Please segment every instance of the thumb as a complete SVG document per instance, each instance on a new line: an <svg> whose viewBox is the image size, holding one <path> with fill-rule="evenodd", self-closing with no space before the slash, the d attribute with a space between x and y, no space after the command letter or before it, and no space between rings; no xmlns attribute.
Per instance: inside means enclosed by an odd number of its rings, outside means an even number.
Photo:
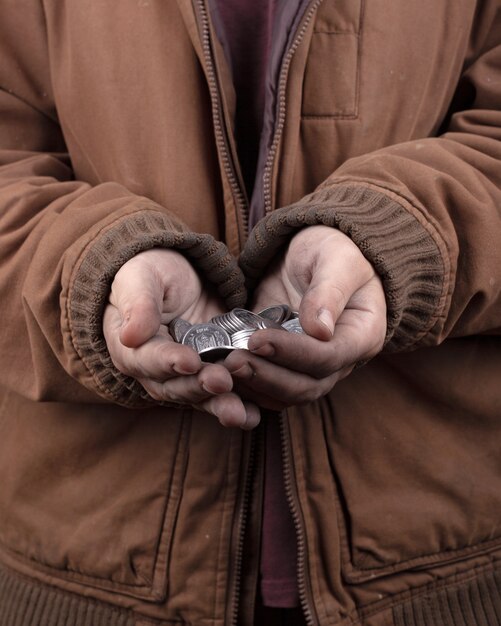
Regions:
<svg viewBox="0 0 501 626"><path fill-rule="evenodd" d="M143 344L157 333L160 327L163 298L163 292L148 266L136 263L130 265L126 263L118 272L113 283L110 301L118 310L121 320L119 335L121 343L127 347L135 348Z"/></svg>
<svg viewBox="0 0 501 626"><path fill-rule="evenodd" d="M356 292L364 286L374 275L374 269L356 245L344 234L334 229L325 230L323 226L304 230L305 236L311 238L308 248L310 255L306 254L305 258L310 259L309 264L310 283L302 289L304 294L299 309L300 321L306 333L318 339L326 341L330 340L334 333L335 324ZM299 255L296 262L300 268L305 262ZM304 271L295 274L304 276Z"/></svg>
<svg viewBox="0 0 501 626"><path fill-rule="evenodd" d="M328 341L333 337L335 325L336 321L343 311L348 301L349 297L344 293L343 289L337 286L332 283L332 278L329 280L315 277L303 297L299 309L299 315L301 324L305 332L309 335L319 340Z"/></svg>

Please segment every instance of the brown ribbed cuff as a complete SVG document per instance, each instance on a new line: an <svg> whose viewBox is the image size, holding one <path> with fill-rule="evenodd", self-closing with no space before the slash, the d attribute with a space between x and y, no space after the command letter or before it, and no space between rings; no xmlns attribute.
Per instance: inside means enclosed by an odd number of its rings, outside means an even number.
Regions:
<svg viewBox="0 0 501 626"><path fill-rule="evenodd" d="M394 608L393 615L395 626L442 626L446 625L463 626L492 626L496 624L501 624L501 574L498 570L480 575L472 580L462 584L431 591Z"/></svg>
<svg viewBox="0 0 501 626"><path fill-rule="evenodd" d="M295 233L301 228L321 224L337 228L350 237L372 264L382 280L386 295L388 314L387 351L401 350L414 344L430 330L439 316L444 288L444 264L437 243L416 217L392 197L372 187L346 184L322 188L293 205L276 210L257 224L250 236L239 262L248 279L248 286L251 290L257 283L276 254L283 250Z"/></svg>
<svg viewBox="0 0 501 626"><path fill-rule="evenodd" d="M156 403L135 379L125 376L114 367L102 332L102 316L109 294L111 284L116 273L124 263L140 252L155 247L174 248L185 255L200 272L216 289L229 308L243 305L247 299L242 272L224 244L218 242L210 235L174 230L172 222L161 211L143 210L128 215L107 229L92 245L75 271L70 289L68 311L74 348L92 376L99 392L112 401L125 406L142 406Z"/></svg>
<svg viewBox="0 0 501 626"><path fill-rule="evenodd" d="M109 605L81 597L38 584L0 568L0 626L60 626L64 625L93 626L134 626L135 620L132 613Z"/></svg>

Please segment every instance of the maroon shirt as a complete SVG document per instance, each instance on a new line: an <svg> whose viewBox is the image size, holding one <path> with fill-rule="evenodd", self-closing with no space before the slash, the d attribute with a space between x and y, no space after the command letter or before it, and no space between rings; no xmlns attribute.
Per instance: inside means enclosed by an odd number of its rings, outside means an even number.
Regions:
<svg viewBox="0 0 501 626"><path fill-rule="evenodd" d="M213 19L231 68L237 100L236 107L235 129L238 151L248 195L252 196L265 106L265 82L271 48L271 40L277 0L212 0ZM297 607L299 603L296 568L296 540L294 526L286 498L283 480L280 437L278 416L272 416L268 422L266 432L266 460L261 559L261 595L264 606L287 608Z"/></svg>
<svg viewBox="0 0 501 626"><path fill-rule="evenodd" d="M249 2L248 0L212 0L212 17L221 40L227 59L232 71L233 82L237 98L236 104L235 127L240 162L249 198L252 194L265 104L265 82L275 9L275 0Z"/></svg>
<svg viewBox="0 0 501 626"><path fill-rule="evenodd" d="M265 484L263 514L263 528L261 554L261 595L265 606L285 608L291 608L299 605L296 558L296 536L293 522L286 497L283 479L279 415L269 417L266 427L266 449Z"/></svg>

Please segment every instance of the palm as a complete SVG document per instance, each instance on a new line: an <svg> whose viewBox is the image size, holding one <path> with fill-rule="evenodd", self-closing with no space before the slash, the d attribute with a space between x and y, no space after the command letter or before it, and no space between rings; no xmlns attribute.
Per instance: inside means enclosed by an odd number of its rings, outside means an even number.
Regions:
<svg viewBox="0 0 501 626"><path fill-rule="evenodd" d="M259 310L273 304L286 303L298 312L305 334L296 336L293 342L283 331L271 329L256 332L249 340L249 352L234 351L225 361L232 375L238 380L237 390L267 408L276 409L317 399L329 391L337 381L348 375L357 363L375 355L383 345L386 328L386 310L384 294L381 283L373 268L350 239L335 229L321 226L305 228L293 238L286 252L269 270L254 293L253 308Z"/></svg>
<svg viewBox="0 0 501 626"><path fill-rule="evenodd" d="M138 255L129 261L128 280L130 280L130 272L135 270L133 263L141 273L140 280L149 282L152 295L157 299L157 304L160 311L163 323L167 323L175 317L183 316L192 323L198 323L207 320L214 314L222 309L222 304L208 285L203 285L201 279L188 261L182 256L175 252L168 250L155 249ZM120 271L117 275L116 281L120 279Z"/></svg>
<svg viewBox="0 0 501 626"><path fill-rule="evenodd" d="M189 405L217 416L222 424L252 428L259 422L259 412L254 405L242 401L232 390L232 380L227 370L221 364L203 364L195 351L190 347L174 342L166 327L175 317L182 317L191 323L203 322L224 310L216 294L203 285L197 273L182 255L172 250L153 249L139 254L123 265L115 277L103 321L103 330L112 361L122 373L137 379L152 398L158 401Z"/></svg>

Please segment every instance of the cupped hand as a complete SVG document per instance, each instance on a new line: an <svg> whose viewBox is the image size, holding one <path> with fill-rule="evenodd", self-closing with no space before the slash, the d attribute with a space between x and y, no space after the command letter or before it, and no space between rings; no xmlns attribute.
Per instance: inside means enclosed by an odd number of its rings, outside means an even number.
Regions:
<svg viewBox="0 0 501 626"><path fill-rule="evenodd" d="M218 298L203 286L199 276L185 257L174 250L155 248L138 254L123 265L115 276L103 320L103 330L109 352L115 367L124 374L136 378L152 398L158 401L192 406L197 409L215 415L223 425L250 429L257 425L260 419L259 409L254 403L245 401L232 391L233 381L227 369L222 364L205 364L191 347L176 343L169 334L167 326L174 318L180 317L191 323L203 322L224 311Z"/></svg>
<svg viewBox="0 0 501 626"><path fill-rule="evenodd" d="M288 406L314 401L328 393L338 381L347 376L357 364L374 356L382 349L386 332L386 303L382 284L374 269L351 239L336 229L324 226L313 226L304 229L294 236L285 252L271 268L255 292L253 310L258 311L272 304L284 303L299 312L299 318L305 334L293 334L277 329L257 331L249 340L249 351L235 351L226 358L225 363L235 382L235 389L241 396L250 398L265 409L280 410Z"/></svg>

